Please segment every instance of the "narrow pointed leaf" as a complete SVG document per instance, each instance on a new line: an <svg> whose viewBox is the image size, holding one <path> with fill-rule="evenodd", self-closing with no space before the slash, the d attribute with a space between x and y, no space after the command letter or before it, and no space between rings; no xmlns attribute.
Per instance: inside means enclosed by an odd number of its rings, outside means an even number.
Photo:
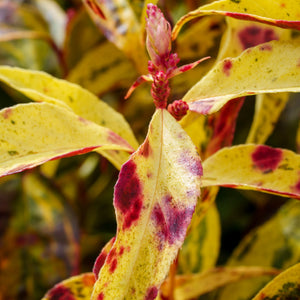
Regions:
<svg viewBox="0 0 300 300"><path fill-rule="evenodd" d="M256 99L254 120L253 120L248 137L246 143L264 144L272 132L279 118L281 113L285 107L289 99L289 93L272 93L270 94L265 94L257 95Z"/></svg>
<svg viewBox="0 0 300 300"><path fill-rule="evenodd" d="M47 293L41 300L56 300L60 299L77 300L90 300L90 299L95 281L95 277L93 273L85 273L75 276L63 281L55 286L50 290Z"/></svg>
<svg viewBox="0 0 300 300"><path fill-rule="evenodd" d="M271 299L286 300L295 299L295 300L300 298L299 276L300 270L300 264L298 263L276 277L253 298L253 300L261 300L265 299L266 300Z"/></svg>
<svg viewBox="0 0 300 300"><path fill-rule="evenodd" d="M172 116L165 110L159 109L155 113L151 122L147 138L140 148L131 156L130 160L123 165L115 188L114 199L114 205L116 209L118 227L116 240L99 274L99 279L96 283L92 299L145 299L152 300L157 297L159 287L169 271L170 266L183 242L187 227L190 222L200 191L200 177L202 172L200 160L195 148L190 139Z"/></svg>
<svg viewBox="0 0 300 300"><path fill-rule="evenodd" d="M189 107L193 111L204 114L214 113L218 110L230 100L239 97L255 94L281 92L300 92L300 43L298 39L292 42L280 41L274 41L260 45L245 51L239 56L235 58L227 58L220 62L184 96L183 100L189 103Z"/></svg>
<svg viewBox="0 0 300 300"><path fill-rule="evenodd" d="M176 276L174 296L174 300L186 300L193 299L223 286L227 284L242 280L248 278L257 277L265 275L269 275L274 276L280 272L277 270L272 268L256 267L223 267L211 269L205 272L200 273L196 274L184 275L180 275ZM165 282L162 288L162 292L164 295L164 289L166 289L168 285L168 282Z"/></svg>
<svg viewBox="0 0 300 300"><path fill-rule="evenodd" d="M241 265L246 266L258 266L281 269L285 269L299 262L300 256L300 244L299 240L300 230L299 224L300 208L300 203L296 200L290 200L282 206L274 216L262 225L254 229L246 235L234 251L227 263L227 267L236 267ZM221 290L218 296L217 300L246 300L250 299L266 284L272 279L269 275L257 278L253 278L241 281L237 283L228 285Z"/></svg>
<svg viewBox="0 0 300 300"><path fill-rule="evenodd" d="M271 1L267 0L260 0L259 4L255 4L252 0L222 0L220 1L216 1L210 4L202 6L184 16L178 21L173 30L173 39L175 39L183 25L187 22L195 18L207 15L219 14L220 15L227 16L243 20L250 20L269 24L280 27L300 30L300 23L299 19L300 13L300 5L298 0L275 0Z"/></svg>
<svg viewBox="0 0 300 300"><path fill-rule="evenodd" d="M22 171L26 169L34 167L50 160L67 156L85 153L101 147L105 149L133 151L126 141L110 130L79 117L70 111L58 106L47 103L30 103L14 106L0 111L0 125L1 129L0 140L0 176L6 175Z"/></svg>
<svg viewBox="0 0 300 300"><path fill-rule="evenodd" d="M215 185L254 190L277 194L282 196L286 196L300 198L300 180L299 175L300 167L300 156L291 151L277 148L273 148L262 145L241 145L222 149L203 162L204 173L203 182L202 186L211 186Z"/></svg>

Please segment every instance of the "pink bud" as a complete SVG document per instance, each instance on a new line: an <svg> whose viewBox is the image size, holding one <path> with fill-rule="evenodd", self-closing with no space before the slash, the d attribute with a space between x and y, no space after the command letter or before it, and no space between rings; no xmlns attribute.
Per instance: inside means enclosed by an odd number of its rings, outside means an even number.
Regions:
<svg viewBox="0 0 300 300"><path fill-rule="evenodd" d="M147 7L146 29L147 33L146 46L151 59L156 67L158 67L162 64L162 60L168 57L171 50L171 27L164 17L164 16L160 10L157 6L150 3Z"/></svg>
<svg viewBox="0 0 300 300"><path fill-rule="evenodd" d="M177 120L180 121L186 114L189 108L188 104L184 101L180 100L177 100L172 103L168 105L168 110L171 115Z"/></svg>

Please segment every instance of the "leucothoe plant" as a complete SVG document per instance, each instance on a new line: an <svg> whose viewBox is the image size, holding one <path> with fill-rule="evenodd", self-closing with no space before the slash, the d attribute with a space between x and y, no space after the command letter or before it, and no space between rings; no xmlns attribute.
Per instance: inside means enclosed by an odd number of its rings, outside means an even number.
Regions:
<svg viewBox="0 0 300 300"><path fill-rule="evenodd" d="M0 188L13 199L20 199L15 215L3 232L3 249L0 256L0 267L6 277L16 268L23 269L25 280L0 278L6 284L1 287L0 299L38 299L44 294L43 300L83 299L104 300L116 299L169 300L197 299L204 294L220 289L210 296L216 299L299 299L300 245L298 223L300 208L296 201L290 199L268 221L245 237L223 267L216 267L220 244L220 226L219 213L214 203L220 187L258 191L296 199L300 199L300 156L293 151L264 145L289 99L289 92L300 92L300 5L298 0L260 1L259 6L248 0L223 0L210 3L188 13L177 21L173 29L154 1L140 1L137 8L132 1L111 1L83 0L86 10L68 12L69 20L54 1L34 1L23 6L17 2L0 4L7 17L16 12L24 16L24 27L33 18L32 27L21 30L12 22L2 37L4 48L15 60L20 59L15 42L21 42L21 50L27 49L27 42L35 49L47 49L58 66L55 72L65 75L66 80L58 79L46 73L8 66L0 66L0 79L4 99L9 99L0 112L1 135L0 142ZM94 223L107 217L92 209L100 202L113 174L109 162L120 170L113 192L109 197L114 206L117 226L115 235L101 249L88 232ZM240 109L251 95L257 95L254 120L245 144L231 146ZM92 93L100 94L115 106L120 92L127 89L126 100L119 108L130 119L133 111L138 122L132 122L139 140L122 115ZM90 272L79 274L79 252L91 254L90 247L100 251ZM84 56L73 44L81 31L89 37L80 49L94 48ZM105 158L93 154L71 161L72 167L63 158L93 151ZM181 27L191 19L212 15L193 23L180 35ZM257 199L253 194L247 194L257 206L266 204L270 198ZM155 107L149 125L139 114L152 111ZM107 38L108 43L86 16L86 11ZM221 38L218 54L213 56L212 45ZM67 20L67 31L62 43L60 33ZM50 283L56 285L47 292L38 290ZM48 17L50 29L39 19ZM9 256L18 247L22 249L20 254ZM194 6L188 1L182 1L184 7ZM12 98L25 103L12 105ZM138 127L140 123L147 128L146 133ZM296 139L299 149L300 133L299 129ZM171 5L166 11L173 12L177 10ZM172 40L176 42L176 51L172 49ZM180 58L188 63L179 66ZM186 85L191 87L188 92L182 90ZM42 44L31 44L31 39ZM52 25L60 23L59 30ZM150 59L147 65L146 49ZM32 17L32 11L40 17Z"/></svg>

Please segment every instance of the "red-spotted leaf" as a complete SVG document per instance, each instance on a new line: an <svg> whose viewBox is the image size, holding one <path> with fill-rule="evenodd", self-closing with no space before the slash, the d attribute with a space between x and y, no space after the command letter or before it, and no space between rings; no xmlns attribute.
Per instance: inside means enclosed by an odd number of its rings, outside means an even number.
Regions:
<svg viewBox="0 0 300 300"><path fill-rule="evenodd" d="M170 266L183 242L187 228L191 220L200 191L200 178L202 171L200 159L189 137L175 120L166 110L158 109L152 119L146 140L123 166L120 172L118 181L115 187L114 204L116 210L118 227L116 240L101 270L93 292L92 299L116 299L145 299L152 300L156 298L160 286L169 271Z"/></svg>
<svg viewBox="0 0 300 300"><path fill-rule="evenodd" d="M229 187L256 190L296 198L300 198L300 156L291 151L277 148L273 148L262 145L240 145L220 150L203 162L204 174L202 186L216 186L214 185Z"/></svg>
<svg viewBox="0 0 300 300"><path fill-rule="evenodd" d="M246 50L239 56L235 58L227 58L221 61L186 94L182 100L188 102L191 110L203 114L209 114L217 111L230 100L239 97L256 94L284 92L300 92L300 40L292 41L272 41Z"/></svg>
<svg viewBox="0 0 300 300"><path fill-rule="evenodd" d="M210 4L200 7L184 16L178 21L173 30L173 39L175 39L183 25L187 22L195 18L207 15L217 14L243 20L248 20L265 23L285 28L297 29L300 30L300 4L298 0L275 0L271 1L267 0L261 0L256 4L251 0L223 0L219 1L216 1Z"/></svg>
<svg viewBox="0 0 300 300"><path fill-rule="evenodd" d="M92 293L93 288L95 281L95 277L93 273L83 273L83 274L69 278L56 285L50 290L47 293L41 300L89 300Z"/></svg>
<svg viewBox="0 0 300 300"><path fill-rule="evenodd" d="M31 103L18 105L4 109L0 111L0 125L1 129L0 140L0 177L6 175L22 171L36 166L50 160L73 155L85 153L101 147L102 149L123 150L130 152L134 151L129 144L111 130L79 117L70 111L59 106L47 103Z"/></svg>

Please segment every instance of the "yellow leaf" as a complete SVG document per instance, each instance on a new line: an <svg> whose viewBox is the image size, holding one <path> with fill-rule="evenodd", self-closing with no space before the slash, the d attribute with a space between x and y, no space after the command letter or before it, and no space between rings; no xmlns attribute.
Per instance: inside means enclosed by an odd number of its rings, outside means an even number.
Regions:
<svg viewBox="0 0 300 300"><path fill-rule="evenodd" d="M133 82L138 75L137 74L131 62L125 57L123 53L119 50L110 42L106 42L88 52L73 69L72 69L67 78L70 81L76 83L97 95L100 95L114 87L119 86L122 82L128 83L127 88Z"/></svg>
<svg viewBox="0 0 300 300"><path fill-rule="evenodd" d="M300 268L300 262L276 277L253 298L253 300L260 300L277 299L284 300L295 299L295 300L300 298L299 280Z"/></svg>
<svg viewBox="0 0 300 300"><path fill-rule="evenodd" d="M219 215L218 211L215 205L211 205L206 214L204 218L199 222L198 222L197 226L193 226L193 222L196 214L194 214L191 225L191 229L185 240L183 245L179 253L178 262L178 266L180 271L185 274L194 273L206 270L214 266L217 260L219 254L220 242L220 234L221 232Z"/></svg>
<svg viewBox="0 0 300 300"><path fill-rule="evenodd" d="M112 131L80 117L62 107L47 103L31 103L27 104L22 104L7 108L0 111L0 125L1 129L0 142L0 176L6 175L22 171L26 169L34 167L50 160L72 155L85 153L96 149L100 147L104 149L123 150L130 152L134 151L129 144Z"/></svg>
<svg viewBox="0 0 300 300"><path fill-rule="evenodd" d="M279 273L276 269L260 267L221 267L208 270L208 271L196 274L184 275L180 275L176 276L175 283L174 300L188 300L193 299L223 286L227 284L248 278L256 277L264 275L276 275ZM162 287L162 292L164 295L164 290L166 290L168 285L168 281L166 281Z"/></svg>
<svg viewBox="0 0 300 300"><path fill-rule="evenodd" d="M89 300L92 292L95 281L95 277L93 273L84 273L77 276L74 276L56 285L50 290L47 293L42 299L43 300L69 299L76 300Z"/></svg>
<svg viewBox="0 0 300 300"><path fill-rule="evenodd" d="M173 30L173 39L175 39L183 25L187 22L193 19L201 16L217 14L234 18L245 20L250 20L269 24L285 28L300 29L300 5L298 0L275 0L271 1L267 0L260 0L259 3L255 3L251 0L222 0L220 1L216 1L210 4L200 7L184 16L178 21Z"/></svg>
<svg viewBox="0 0 300 300"><path fill-rule="evenodd" d="M300 180L299 176L300 156L291 151L277 148L273 148L262 145L242 145L229 148L223 148L203 162L204 174L202 182L202 186L214 186L216 185L229 187L256 190L269 193L274 193L283 196L291 196L296 198L300 198Z"/></svg>
<svg viewBox="0 0 300 300"><path fill-rule="evenodd" d="M141 146L122 167L115 189L114 198L114 205L116 209L118 227L116 240L99 274L99 279L96 283L92 299L131 299L152 300L157 297L159 287L169 271L170 266L183 242L187 227L191 220L200 190L201 162L196 150L189 137L175 120L166 110L157 109L150 124L148 135L145 141Z"/></svg>
<svg viewBox="0 0 300 300"><path fill-rule="evenodd" d="M201 80L184 96L183 100L189 103L189 107L193 111L204 114L213 113L217 111L230 100L239 97L256 94L282 92L300 92L300 69L299 65L300 57L300 40L294 40L293 42L283 41L272 41L246 50L239 56L235 58L227 58L221 61Z"/></svg>
<svg viewBox="0 0 300 300"><path fill-rule="evenodd" d="M110 129L127 141L133 148L137 148L138 144L129 126L124 117L94 95L93 94L77 85L68 82L64 80L57 79L43 72L33 71L17 68L6 67L2 66L0 69L0 81L9 87L23 94L34 101L40 102L42 101L55 104L74 111L78 115L83 118L93 122L99 125ZM109 151L102 151L101 154L107 157L115 166L120 168L123 163L128 159L128 155L121 152L117 153Z"/></svg>
<svg viewBox="0 0 300 300"><path fill-rule="evenodd" d="M264 144L272 132L274 128L281 113L285 107L289 99L289 93L272 93L270 94L265 94L257 95L256 99L254 121L253 119L248 137L246 143Z"/></svg>

